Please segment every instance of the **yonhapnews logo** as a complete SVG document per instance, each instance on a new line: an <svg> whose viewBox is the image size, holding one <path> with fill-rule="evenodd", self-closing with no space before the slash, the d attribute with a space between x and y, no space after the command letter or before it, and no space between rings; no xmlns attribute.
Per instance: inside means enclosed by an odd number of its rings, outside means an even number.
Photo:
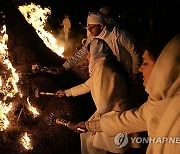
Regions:
<svg viewBox="0 0 180 154"><path fill-rule="evenodd" d="M153 144L157 144L161 143L162 144L166 143L173 144L180 144L180 137L128 137L127 133L126 132L124 133L120 133L115 136L114 141L114 142L117 147L117 148L121 148L127 145L129 141L132 143L140 144L144 143L143 144L145 143L150 144L148 143Z"/></svg>
<svg viewBox="0 0 180 154"><path fill-rule="evenodd" d="M128 138L127 133L120 133L116 135L114 139L114 142L118 148L121 148L127 145L128 141Z"/></svg>

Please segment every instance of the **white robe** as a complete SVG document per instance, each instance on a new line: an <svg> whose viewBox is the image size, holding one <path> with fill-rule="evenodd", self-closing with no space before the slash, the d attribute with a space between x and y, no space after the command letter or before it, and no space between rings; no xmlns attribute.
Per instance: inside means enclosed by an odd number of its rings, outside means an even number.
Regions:
<svg viewBox="0 0 180 154"><path fill-rule="evenodd" d="M91 92L92 97L96 106L96 111L89 119L86 123L87 126L89 121L99 119L100 115L102 115L116 108L118 111L122 112L126 110L130 106L128 100L128 86L126 76L124 73L123 68L118 67L114 61L115 59L105 57L111 54L114 57L111 50L103 40L96 39L92 41L90 49L91 56L90 59L90 64L89 69L92 69L90 78L84 83L75 87L65 90L66 96L76 96L84 94L88 92ZM114 142L114 137L108 137L102 132L97 132L93 137L90 132L83 134L81 134L81 142L82 154L88 154L86 153L92 154L99 153L103 154L104 152L108 151L116 153L122 153L128 149L132 145L128 145L121 149L117 148Z"/></svg>
<svg viewBox="0 0 180 154"><path fill-rule="evenodd" d="M104 115L98 120L91 121L90 130L95 131L102 131L108 136L113 136L119 133L125 132L130 133L138 132L147 130L149 137L156 138L161 137L166 137L168 138L173 137L180 138L180 34L179 34L169 42L164 49L158 59L154 67L149 79L147 83L146 90L149 95L148 100L140 108L127 111L121 114L121 113L114 111L108 113ZM147 150L147 154L179 154L180 150L180 146L178 143L176 144L166 142L164 143L150 143Z"/></svg>
<svg viewBox="0 0 180 154"><path fill-rule="evenodd" d="M118 60L121 61L124 66L129 74L134 73L138 73L139 64L139 60L134 43L133 37L126 31L124 30L119 30L118 27L114 26L114 27L112 30L109 28L105 26L102 31L98 36L94 37L91 34L87 39L86 44L77 52L70 58L66 60L64 64L63 63L63 67L67 70L72 67L76 64L85 59L87 54L87 45L95 38L103 39L110 47L113 52L114 55L116 55Z"/></svg>

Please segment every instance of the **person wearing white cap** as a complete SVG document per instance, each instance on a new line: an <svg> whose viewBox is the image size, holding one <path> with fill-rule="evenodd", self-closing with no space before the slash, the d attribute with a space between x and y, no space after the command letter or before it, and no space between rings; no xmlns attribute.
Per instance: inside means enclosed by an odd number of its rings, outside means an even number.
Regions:
<svg viewBox="0 0 180 154"><path fill-rule="evenodd" d="M70 58L66 60L62 66L57 69L52 68L52 72L50 67L49 72L49 73L56 74L57 74L69 69L80 62L86 58L87 52L87 45L91 42L93 38L99 38L105 41L110 47L113 52L113 54L117 56L118 61L121 61L124 66L130 77L135 74L139 72L138 70L139 66L139 58L135 48L134 41L134 40L131 34L124 30L120 30L117 26L108 26L105 21L103 16L98 12L93 12L89 14L88 13L87 22L87 28L90 34L87 39L86 42L81 49L77 52Z"/></svg>
<svg viewBox="0 0 180 154"><path fill-rule="evenodd" d="M62 70L67 70L84 59L86 59L85 58L87 54L87 46L90 41L94 38L99 38L105 40L112 50L117 59L122 62L127 71L130 75L138 73L139 62L139 58L135 48L134 41L132 35L127 32L128 31L123 30L119 30L118 27L114 26L112 27L108 27L108 24L107 26L103 17L100 13L96 12L91 12L93 13L88 14L87 21L87 28L90 33L90 34L85 45L77 52L63 64Z"/></svg>

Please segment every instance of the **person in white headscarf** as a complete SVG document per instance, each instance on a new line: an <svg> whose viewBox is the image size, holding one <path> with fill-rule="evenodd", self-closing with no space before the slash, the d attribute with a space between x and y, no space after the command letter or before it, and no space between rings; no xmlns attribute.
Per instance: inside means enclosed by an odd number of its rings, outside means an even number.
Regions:
<svg viewBox="0 0 180 154"><path fill-rule="evenodd" d="M130 103L128 101L128 93L129 95L128 86L128 76L122 64L118 62L116 58L113 54L110 48L106 42L97 38L92 41L88 47L90 52L88 52L89 66L89 70L90 78L86 82L82 84L66 90L60 90L55 93L60 97L65 96L71 96L75 97L76 96L91 92L92 97L96 107L96 112L88 119L95 119L104 114L114 109L119 110L117 111L122 112L126 110L130 107ZM81 134L81 148L82 154L87 154L106 153L106 151L116 152L120 152L122 153L127 150L131 146L140 146L138 145L128 145L121 149L117 148L114 143L114 138L110 138L105 136L104 134L99 132L93 135L91 132ZM81 122L76 126L81 128L85 127L85 123Z"/></svg>
<svg viewBox="0 0 180 154"><path fill-rule="evenodd" d="M179 142L180 132L180 102L179 104L180 96L180 34L178 34L166 45L161 54L157 60L148 80L144 83L146 86L146 90L149 95L148 100L143 105L136 109L132 109L123 113L119 113L115 111L112 111L108 113L103 115L99 120L91 120L91 122L86 123L86 127L90 131L102 131L108 136L114 136L119 133L124 133L122 132L131 133L138 132L147 130L149 138L151 139L147 149L147 154L179 154L180 148ZM176 140L174 143L170 140Z"/></svg>

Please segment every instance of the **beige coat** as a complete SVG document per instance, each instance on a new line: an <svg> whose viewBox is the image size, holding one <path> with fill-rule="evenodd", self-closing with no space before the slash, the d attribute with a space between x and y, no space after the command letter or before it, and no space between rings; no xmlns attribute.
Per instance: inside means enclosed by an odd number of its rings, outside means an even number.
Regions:
<svg viewBox="0 0 180 154"><path fill-rule="evenodd" d="M169 137L180 137L180 64L180 34L179 34L167 44L157 61L147 83L146 90L149 94L149 97L146 103L143 104L140 108L127 111L122 114L115 111L106 114L101 117L100 124L98 120L94 121L91 121L91 130L102 131L108 136L113 136L121 132L125 132L130 133L143 131L147 130L149 137L156 138ZM150 143L147 150L147 154L179 154L180 150L180 146L178 143L174 144L166 142L164 143Z"/></svg>

